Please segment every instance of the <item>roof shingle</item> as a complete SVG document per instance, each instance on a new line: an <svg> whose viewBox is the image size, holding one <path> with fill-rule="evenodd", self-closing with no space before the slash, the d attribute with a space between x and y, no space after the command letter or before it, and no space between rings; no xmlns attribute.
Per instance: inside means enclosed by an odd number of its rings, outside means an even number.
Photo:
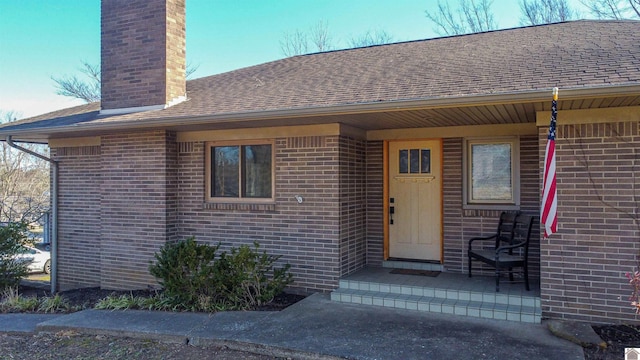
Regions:
<svg viewBox="0 0 640 360"><path fill-rule="evenodd" d="M555 88L584 88L636 84L640 84L640 21L606 21L582 20L577 21L488 32L296 56L229 72L187 81L187 101L163 110L105 117L98 115L99 105L95 104L63 110L8 124L14 130L71 125L78 122L100 123L121 121L180 118L314 108L398 101L509 93Z"/></svg>

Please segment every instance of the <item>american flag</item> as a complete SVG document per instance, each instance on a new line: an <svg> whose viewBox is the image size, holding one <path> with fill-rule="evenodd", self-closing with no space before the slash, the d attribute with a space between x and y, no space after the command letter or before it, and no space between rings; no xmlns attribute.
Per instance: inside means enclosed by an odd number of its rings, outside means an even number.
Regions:
<svg viewBox="0 0 640 360"><path fill-rule="evenodd" d="M541 222L544 227L544 238L548 238L553 233L557 231L557 201L556 178L556 163L555 144L556 130L557 110L558 88L554 88L550 123L544 163L544 176L541 213Z"/></svg>

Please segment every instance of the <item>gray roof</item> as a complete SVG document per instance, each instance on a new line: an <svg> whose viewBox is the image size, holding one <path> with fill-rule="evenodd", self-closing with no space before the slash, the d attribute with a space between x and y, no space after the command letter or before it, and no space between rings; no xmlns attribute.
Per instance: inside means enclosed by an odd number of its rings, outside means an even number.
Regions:
<svg viewBox="0 0 640 360"><path fill-rule="evenodd" d="M592 88L640 84L640 21L608 21L583 20L487 32L296 56L187 82L187 101L166 109L125 115L99 116L99 103L90 104L57 111L12 123L0 128L0 135L27 130L64 127L70 131L86 125L126 123L135 120L182 119L210 117L218 119L233 115L236 120L244 114L286 110L292 112L330 107L431 99L440 99L546 90L555 86L564 89Z"/></svg>

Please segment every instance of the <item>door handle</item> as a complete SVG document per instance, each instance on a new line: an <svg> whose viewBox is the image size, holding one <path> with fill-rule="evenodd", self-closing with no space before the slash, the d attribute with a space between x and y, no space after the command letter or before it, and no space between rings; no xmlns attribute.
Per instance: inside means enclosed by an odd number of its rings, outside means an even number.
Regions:
<svg viewBox="0 0 640 360"><path fill-rule="evenodd" d="M395 208L394 206L390 206L389 209L389 215L390 219L389 220L389 224L393 225L394 222L393 217L393 216L395 212Z"/></svg>

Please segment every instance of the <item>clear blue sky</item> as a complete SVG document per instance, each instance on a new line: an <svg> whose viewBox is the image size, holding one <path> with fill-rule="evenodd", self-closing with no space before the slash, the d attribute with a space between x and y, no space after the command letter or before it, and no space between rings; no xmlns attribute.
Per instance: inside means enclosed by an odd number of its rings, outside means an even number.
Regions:
<svg viewBox="0 0 640 360"><path fill-rule="evenodd" d="M192 78L200 77L258 64L284 57L279 44L285 33L298 29L305 31L320 21L326 21L334 43L344 47L350 39L370 31L383 30L399 41L433 38L437 36L424 14L425 10L435 11L438 3L433 0L187 0L187 62L200 66ZM99 65L100 51L100 0L0 0L0 111L17 111L23 118L83 103L55 94L55 87L51 77L77 74L82 60ZM519 26L518 0L494 0L493 7L498 24L503 28ZM571 4L578 7L578 0L570 0Z"/></svg>

